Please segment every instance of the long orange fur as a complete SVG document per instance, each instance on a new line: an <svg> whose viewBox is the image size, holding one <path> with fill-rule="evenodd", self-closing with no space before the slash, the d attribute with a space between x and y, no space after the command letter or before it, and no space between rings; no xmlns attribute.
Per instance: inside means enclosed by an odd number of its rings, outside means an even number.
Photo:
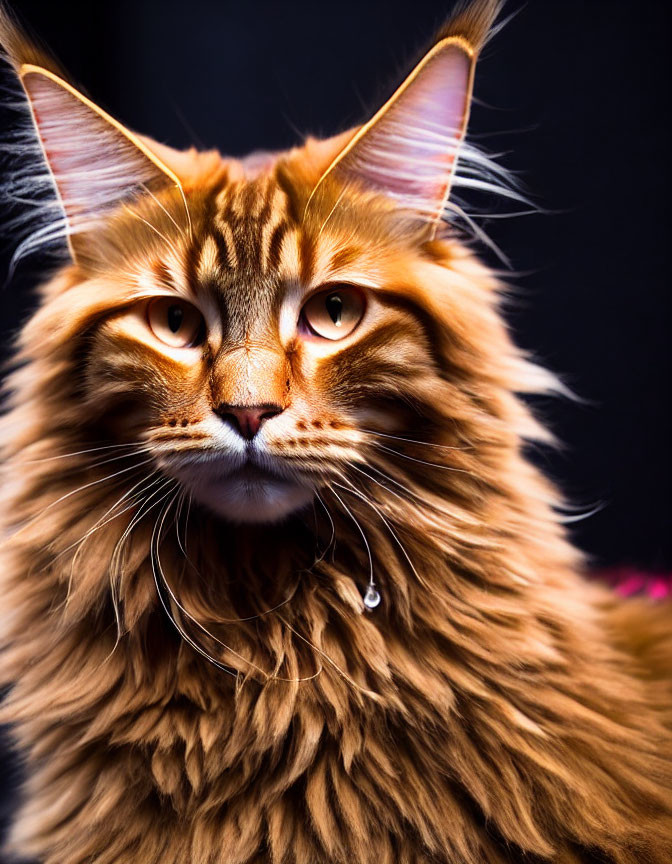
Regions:
<svg viewBox="0 0 672 864"><path fill-rule="evenodd" d="M498 312L500 286L492 273L452 236L438 236L384 199L325 173L352 133L326 142L313 141L256 167L212 154L156 152L180 179L189 208L174 187L115 212L91 235L78 238L75 259L41 288L39 307L21 332L2 430L1 681L12 689L1 710L26 761L27 780L7 850L49 864L476 864L514 862L665 864L672 859L672 642L669 607L619 599L581 577L582 559L564 537L555 490L524 457L524 442L547 437L517 394L542 390L552 382L514 347ZM322 482L314 513L268 526L234 526L213 517L162 476L157 448L171 435L185 442L212 404L204 374L159 357L122 330L133 299L131 271L137 264L158 273L171 253L226 294L231 317L230 352L212 361L220 399L234 400L249 351L260 356L251 386L298 405L293 431L273 443L279 454L316 465ZM347 349L307 368L301 344L281 353L272 337L280 282L309 281L321 267L334 280L354 271L384 287L379 325ZM482 1L456 16L443 32L480 45L498 4ZM2 36L16 62L48 64L3 17ZM358 405L372 406L396 425L365 428L356 418ZM361 602L371 565L383 600L372 613ZM213 235L230 240L226 273ZM143 500L125 494L147 479Z"/></svg>

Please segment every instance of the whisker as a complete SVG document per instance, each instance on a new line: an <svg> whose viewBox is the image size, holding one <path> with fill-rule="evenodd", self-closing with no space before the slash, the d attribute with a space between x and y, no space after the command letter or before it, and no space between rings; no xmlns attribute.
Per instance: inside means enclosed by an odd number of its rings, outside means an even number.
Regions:
<svg viewBox="0 0 672 864"><path fill-rule="evenodd" d="M158 229L150 222L130 207L126 205L125 209L148 227L171 249L177 260L179 260L180 256L174 244L169 240L167 236Z"/></svg>
<svg viewBox="0 0 672 864"><path fill-rule="evenodd" d="M169 219L173 224L176 229L182 234L185 233L183 229L176 221L169 211L151 191L144 182L141 186L144 190L155 202Z"/></svg>
<svg viewBox="0 0 672 864"><path fill-rule="evenodd" d="M110 585L111 597L117 629L117 636L113 647L107 659L113 654L120 641L122 634L121 617L119 611L119 604L116 581L115 575L120 571L120 561L125 543L134 527L156 506L166 499L170 493L170 489L150 507L146 507L152 499L171 485L174 481L167 479L149 498L142 502L139 512L134 516L121 537L117 542L113 551L109 570L110 574Z"/></svg>
<svg viewBox="0 0 672 864"><path fill-rule="evenodd" d="M317 491L315 491L315 496L322 506L326 513L331 526L331 538L320 556L313 561L313 566L323 560L329 549L335 542L335 535L336 535L334 522L330 512L326 504Z"/></svg>
<svg viewBox="0 0 672 864"><path fill-rule="evenodd" d="M106 482L113 480L124 474L137 469L145 465L149 464L154 460L148 459L135 465L129 466L114 473L87 483L70 491L48 505L41 511L15 531L10 537L13 539L18 536L25 530L32 525L47 512L56 506L74 495L100 484Z"/></svg>
<svg viewBox="0 0 672 864"><path fill-rule="evenodd" d="M185 526L185 537L184 535L185 544L183 544L179 534L179 522L187 495L186 491L183 489L178 498L175 516L174 519L175 529L178 546L184 557L190 563L186 550L186 523Z"/></svg>
<svg viewBox="0 0 672 864"><path fill-rule="evenodd" d="M135 484L120 497L80 539L72 543L56 555L50 563L52 563L76 546L81 545L91 536L97 531L131 509L136 505L138 495L133 495L132 503L128 505L120 511L107 519L105 518L111 513L127 498L132 495L133 491L151 478L156 472L155 470ZM149 488L159 481L157 480L151 484Z"/></svg>
<svg viewBox="0 0 672 864"><path fill-rule="evenodd" d="M378 515L399 547L402 553L406 559L414 575L422 585L426 585L425 581L421 578L401 541L389 522L379 509L365 496L354 487L350 483L347 487L337 483L333 483L346 491L348 491L355 495L371 507ZM348 482L347 478L343 478Z"/></svg>
<svg viewBox="0 0 672 864"><path fill-rule="evenodd" d="M441 506L439 502L433 502L411 489L380 469L376 466L369 462L366 467L380 475L386 481L393 484L406 493L410 497L408 499L381 483L358 466L352 463L348 466L353 468L359 473L376 483L387 491L394 495L406 505L411 497L421 504L441 514L447 514L445 508Z"/></svg>
<svg viewBox="0 0 672 864"><path fill-rule="evenodd" d="M191 514L191 510L193 499L191 493L187 492L187 511L185 519L184 532L184 548L186 554L188 547L188 527L189 519Z"/></svg>
<svg viewBox="0 0 672 864"><path fill-rule="evenodd" d="M375 588L373 558L368 540L360 524L350 509L343 500L333 488L333 484L329 486L330 490L332 493L340 503L346 512L351 518L355 524L362 538L367 552L369 563L369 578L368 585L371 589Z"/></svg>
<svg viewBox="0 0 672 864"><path fill-rule="evenodd" d="M251 621L265 616L285 605L292 600L298 589L299 582L298 581L290 595L276 605L253 615L245 617L226 618L218 616L217 623L235 623ZM178 545L185 558L195 571L198 572L195 563L188 558L179 536L178 523L180 513L180 509L186 497L186 492L182 491L177 498L177 506L173 524Z"/></svg>
<svg viewBox="0 0 672 864"><path fill-rule="evenodd" d="M329 665L334 668L336 672L342 676L345 681L361 693L370 697L377 698L376 694L372 691L365 688L360 685L350 676L331 658L321 649L295 629L282 616L278 616L284 625L295 635L326 660ZM316 677L321 672L323 667L320 667L317 673L311 677Z"/></svg>
<svg viewBox="0 0 672 864"><path fill-rule="evenodd" d="M372 445L392 454L416 463L449 471L464 474L479 479L477 475L466 469L457 468L412 457L376 442Z"/></svg>
<svg viewBox="0 0 672 864"><path fill-rule="evenodd" d="M408 504L408 499L404 497L394 490L390 489L378 480L365 472L365 471L354 464L350 464L349 467L352 468L365 477L396 497L405 504ZM398 486L408 492L413 497L419 497L405 487L401 484L397 483ZM381 471L378 471L384 478L394 483L396 482ZM424 499L420 498L418 499L422 502L428 504ZM378 470L372 466L368 465L374 470ZM432 506L430 503L428 506Z"/></svg>
<svg viewBox="0 0 672 864"><path fill-rule="evenodd" d="M456 447L430 442L426 442L414 439L397 436L368 429L361 429L360 431L374 436L397 440L401 442L423 446L432 447L444 450L461 451L473 449L473 445L469 445L468 447Z"/></svg>
<svg viewBox="0 0 672 864"><path fill-rule="evenodd" d="M117 542L112 554L110 564L110 569L111 577L120 573L121 567L121 557L126 542L131 533L138 523L159 503L165 499L165 496L156 501L151 507L146 507L156 496L161 494L165 489L175 482L170 478L163 478L165 482L148 497L143 501L139 510L132 519Z"/></svg>
<svg viewBox="0 0 672 864"><path fill-rule="evenodd" d="M188 225L189 236L193 241L193 226L190 212L186 196L181 184L178 184L178 189L180 193L184 207L187 219Z"/></svg>
<svg viewBox="0 0 672 864"><path fill-rule="evenodd" d="M353 468L359 473L383 488L407 505L412 498L424 507L428 508L441 516L459 520L472 526L478 525L479 521L463 512L458 514L446 508L445 503L438 498L432 501L404 485L388 474L369 462L366 467L379 475L386 481L393 484L408 494L409 499L407 499L369 475L361 468L351 463L349 467Z"/></svg>
<svg viewBox="0 0 672 864"><path fill-rule="evenodd" d="M191 501L191 497L186 490L182 490L178 497L176 511L174 519L175 531L178 546L184 558L194 570L198 573L198 569L195 564L191 559L187 551L187 524L189 516L189 508L187 511L187 515L184 526L184 543L179 534L179 522L185 502L188 497L188 506L190 509Z"/></svg>
<svg viewBox="0 0 672 864"><path fill-rule="evenodd" d="M318 233L316 242L319 242L322 234L327 224L331 218L338 207L341 201L347 190L347 186L344 187L338 196L336 201L323 222Z"/></svg>
<svg viewBox="0 0 672 864"><path fill-rule="evenodd" d="M164 599L161 589L161 584L166 589L172 602L188 620L223 649L229 652L261 674L267 680L276 680L288 683L301 683L305 681L312 680L319 674L320 670L308 677L291 679L267 673L259 666L222 641L212 633L187 610L180 602L166 579L160 560L159 548L166 516L178 496L174 496L168 503L156 521L152 535L151 547L152 553L151 557L153 573L158 596L164 610L182 638L203 657L218 668L237 678L239 674L236 670L221 663L195 641L180 624L170 610ZM233 619L239 621L247 619Z"/></svg>
<svg viewBox="0 0 672 864"><path fill-rule="evenodd" d="M136 448L141 446L138 442L133 443L105 445L58 455L54 456L31 460L27 460L21 464L27 465L37 464L79 456L101 451L106 450L126 448Z"/></svg>

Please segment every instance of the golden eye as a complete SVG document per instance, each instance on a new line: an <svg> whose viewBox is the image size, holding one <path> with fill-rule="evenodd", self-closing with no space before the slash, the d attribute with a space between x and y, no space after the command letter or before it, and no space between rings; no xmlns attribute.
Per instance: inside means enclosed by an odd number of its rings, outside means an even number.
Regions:
<svg viewBox="0 0 672 864"><path fill-rule="evenodd" d="M205 336L205 324L202 314L191 304L180 299L167 297L162 297L151 301L147 308L147 322L154 335L162 342L170 347L179 348L193 347L202 343Z"/></svg>
<svg viewBox="0 0 672 864"><path fill-rule="evenodd" d="M311 335L331 340L339 340L351 334L360 322L364 314L365 302L361 291L351 286L334 286L312 296L303 307L301 315L301 322Z"/></svg>

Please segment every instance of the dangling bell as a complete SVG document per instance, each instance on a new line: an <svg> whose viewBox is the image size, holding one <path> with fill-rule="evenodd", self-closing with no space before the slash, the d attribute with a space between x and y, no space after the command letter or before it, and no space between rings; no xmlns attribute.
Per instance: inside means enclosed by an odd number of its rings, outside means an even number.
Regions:
<svg viewBox="0 0 672 864"><path fill-rule="evenodd" d="M370 583L364 596L363 601L366 607L371 610L375 609L381 603L381 596L380 594L373 584Z"/></svg>

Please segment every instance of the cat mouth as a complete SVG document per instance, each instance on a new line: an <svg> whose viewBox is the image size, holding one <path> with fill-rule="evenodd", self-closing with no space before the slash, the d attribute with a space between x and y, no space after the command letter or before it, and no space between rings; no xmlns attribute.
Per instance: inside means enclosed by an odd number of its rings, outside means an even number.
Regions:
<svg viewBox="0 0 672 864"><path fill-rule="evenodd" d="M233 482L239 482L253 487L270 482L290 482L287 477L282 476L268 468L263 467L249 460L238 468L225 476L227 480Z"/></svg>
<svg viewBox="0 0 672 864"><path fill-rule="evenodd" d="M184 466L179 472L180 480L194 498L210 510L229 521L241 523L269 523L279 521L313 501L314 485L296 476L275 470L269 465L261 465L248 455L242 463L232 464L230 459L217 457Z"/></svg>

